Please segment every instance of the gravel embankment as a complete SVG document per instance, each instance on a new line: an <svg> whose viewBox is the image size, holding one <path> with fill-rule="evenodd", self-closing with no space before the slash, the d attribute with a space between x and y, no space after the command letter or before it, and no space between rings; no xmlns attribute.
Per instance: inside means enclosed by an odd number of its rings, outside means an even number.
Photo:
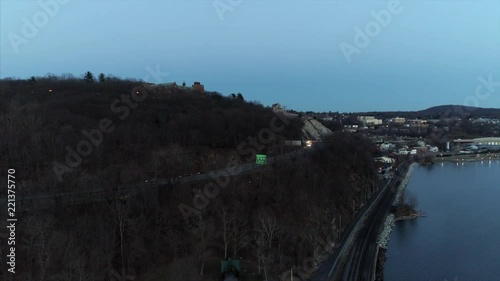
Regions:
<svg viewBox="0 0 500 281"><path fill-rule="evenodd" d="M384 223L384 227L378 238L377 243L381 248L386 249L389 241L390 240L390 236L395 224L395 216L389 213ZM400 185L399 185L397 193L394 201L393 206L399 203L401 195L406 188L414 168L417 163L412 163L408 169L404 179L402 180Z"/></svg>

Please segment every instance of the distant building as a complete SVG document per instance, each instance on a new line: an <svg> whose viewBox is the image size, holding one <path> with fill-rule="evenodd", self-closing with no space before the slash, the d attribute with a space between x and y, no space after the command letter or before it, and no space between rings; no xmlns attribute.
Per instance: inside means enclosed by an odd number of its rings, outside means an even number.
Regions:
<svg viewBox="0 0 500 281"><path fill-rule="evenodd" d="M172 82L168 83L156 84L149 83L146 85L147 89L154 90L155 95L158 94L168 94L175 93L178 89L178 85L175 83L177 82Z"/></svg>
<svg viewBox="0 0 500 281"><path fill-rule="evenodd" d="M162 86L168 88L176 88L178 87L176 83L177 82L173 82L169 83L159 84L159 86Z"/></svg>
<svg viewBox="0 0 500 281"><path fill-rule="evenodd" d="M396 147L396 145L392 143L384 143L380 144L380 149L383 150L394 150Z"/></svg>
<svg viewBox="0 0 500 281"><path fill-rule="evenodd" d="M395 159L388 157L378 157L374 159L377 162L379 162L387 164L391 164L395 163Z"/></svg>
<svg viewBox="0 0 500 281"><path fill-rule="evenodd" d="M398 117L394 118L393 117L390 121L391 123L400 124L404 124L406 122L406 118Z"/></svg>
<svg viewBox="0 0 500 281"><path fill-rule="evenodd" d="M197 91L203 93L204 91L204 85L203 85L199 82L194 82L192 86L192 90Z"/></svg>
<svg viewBox="0 0 500 281"><path fill-rule="evenodd" d="M429 148L427 147L415 147L411 150L410 154L413 155L420 154L424 154L429 152Z"/></svg>
<svg viewBox="0 0 500 281"><path fill-rule="evenodd" d="M435 153L439 152L439 148L435 146L430 146L428 147L429 151L429 152L433 152Z"/></svg>
<svg viewBox="0 0 500 281"><path fill-rule="evenodd" d="M204 93L204 85L203 85L199 82L194 82L194 84L190 87L186 86L186 83L184 82L180 85L179 85L175 82L168 82L170 83L155 84L151 84L147 85L147 88L155 91L155 94L168 94L177 93L180 91L187 91L191 90L200 92Z"/></svg>
<svg viewBox="0 0 500 281"><path fill-rule="evenodd" d="M477 146L480 150L481 149L500 150L500 138L496 137L492 137L488 138L481 138L473 139L473 145Z"/></svg>
<svg viewBox="0 0 500 281"><path fill-rule="evenodd" d="M282 111L284 110L282 106L278 103L276 103L272 105L272 110L275 111Z"/></svg>
<svg viewBox="0 0 500 281"><path fill-rule="evenodd" d="M410 154L411 151L409 151L406 149L399 149L398 154L402 155L406 155ZM415 152L416 154L416 149Z"/></svg>
<svg viewBox="0 0 500 281"><path fill-rule="evenodd" d="M407 124L408 122L412 128L417 128L424 129L429 127L428 121L426 120L417 119L413 119L411 120L407 120Z"/></svg>
<svg viewBox="0 0 500 281"><path fill-rule="evenodd" d="M373 116L358 116L357 119L358 121L363 123L365 126L368 125L380 125L384 122L380 119L377 119Z"/></svg>
<svg viewBox="0 0 500 281"><path fill-rule="evenodd" d="M353 133L358 131L359 127L358 125L344 125L344 131L347 132Z"/></svg>
<svg viewBox="0 0 500 281"><path fill-rule="evenodd" d="M425 141L419 140L418 142L417 140L417 145L420 147L425 147L426 145Z"/></svg>

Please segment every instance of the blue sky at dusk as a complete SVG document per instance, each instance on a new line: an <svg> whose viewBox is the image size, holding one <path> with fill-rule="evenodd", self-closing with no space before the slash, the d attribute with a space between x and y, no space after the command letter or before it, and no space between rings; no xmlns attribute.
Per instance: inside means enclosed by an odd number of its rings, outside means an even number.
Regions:
<svg viewBox="0 0 500 281"><path fill-rule="evenodd" d="M42 76L48 73L81 75L86 71L140 79L147 76L147 66L171 73L163 82L201 81L207 90L218 91L226 95L235 92L241 92L247 100L257 100L267 105L277 102L295 110L330 111L417 110L443 104L465 104L500 108L500 1L399 1L398 13L391 12L388 6L389 1L296 1L218 0L214 1L176 0L165 1L153 0L59 0L25 1L1 0L1 27L0 77L17 77ZM356 26L366 34L366 28L382 10L391 15L378 30L371 29L372 35L365 47L355 47ZM23 32L26 21L43 20L44 4L57 3L58 9L28 37ZM480 85L479 76L495 81L493 91L483 87L479 99L474 91ZM357 48L358 52L350 55L350 63L339 46L343 42ZM13 38L24 38L22 43L13 43Z"/></svg>

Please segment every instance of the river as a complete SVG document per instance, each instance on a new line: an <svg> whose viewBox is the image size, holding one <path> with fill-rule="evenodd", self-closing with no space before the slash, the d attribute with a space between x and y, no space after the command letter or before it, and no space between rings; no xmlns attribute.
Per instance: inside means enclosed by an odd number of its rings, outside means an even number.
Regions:
<svg viewBox="0 0 500 281"><path fill-rule="evenodd" d="M397 222L388 245L384 274L386 281L500 281L500 160L461 164L449 163L415 167L407 188L412 193L418 198L417 208L423 211L428 216L413 220Z"/></svg>

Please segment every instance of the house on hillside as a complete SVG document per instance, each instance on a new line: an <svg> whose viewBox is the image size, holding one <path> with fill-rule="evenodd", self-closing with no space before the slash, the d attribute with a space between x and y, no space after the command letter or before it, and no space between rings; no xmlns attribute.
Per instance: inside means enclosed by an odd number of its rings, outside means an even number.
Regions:
<svg viewBox="0 0 500 281"><path fill-rule="evenodd" d="M180 91L190 91L190 90L199 92L203 93L205 92L204 87L204 85L199 82L194 82L192 86L191 87L187 86L185 82L184 82L180 85L179 85L175 82L169 82L171 83L154 84L148 87L148 88L152 89L158 94L169 94L176 93Z"/></svg>
<svg viewBox="0 0 500 281"><path fill-rule="evenodd" d="M282 106L280 105L282 104L276 103L272 105L272 110L275 111L282 111L284 110Z"/></svg>
<svg viewBox="0 0 500 281"><path fill-rule="evenodd" d="M191 90L197 91L203 93L204 93L204 85L203 85L199 82L194 82L191 88L193 89Z"/></svg>
<svg viewBox="0 0 500 281"><path fill-rule="evenodd" d="M169 82L171 83L154 84L149 87L149 88L154 90L155 92L155 94L170 94L175 93L178 89L178 84L177 86L176 82Z"/></svg>

